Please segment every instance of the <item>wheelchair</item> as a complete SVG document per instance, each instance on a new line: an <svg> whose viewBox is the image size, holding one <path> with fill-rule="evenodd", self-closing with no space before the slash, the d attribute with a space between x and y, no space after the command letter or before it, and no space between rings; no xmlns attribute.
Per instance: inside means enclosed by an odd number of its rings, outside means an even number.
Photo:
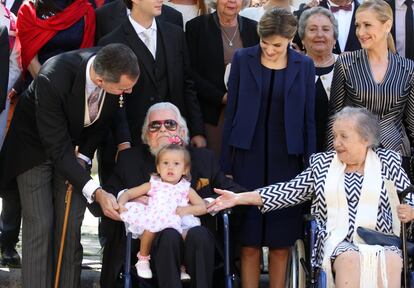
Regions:
<svg viewBox="0 0 414 288"><path fill-rule="evenodd" d="M304 218L305 225L304 230L304 238L296 241L293 247L291 247L288 262L286 280L286 288L326 288L326 276L324 271L313 266L311 261L312 253L316 240L316 219L311 215L305 215Z"/></svg>
<svg viewBox="0 0 414 288"><path fill-rule="evenodd" d="M224 270L224 282L225 288L233 288L238 278L231 268L230 258L230 215L232 211L229 209L225 209L218 214L222 217L223 237L223 247L218 247L218 252L222 257L224 261L222 265ZM123 276L125 288L133 288L132 282L133 278L137 278L136 273L131 271L131 257L125 257L124 270ZM132 237L132 232L127 232L126 243L126 255L131 255L132 247L131 249ZM215 268L221 268L220 266Z"/></svg>
<svg viewBox="0 0 414 288"><path fill-rule="evenodd" d="M314 216L310 215L304 215L304 238L296 241L293 247L291 248L288 262L286 280L286 288L327 288L326 273L321 268L313 266L311 261L314 248L316 241L316 229L317 225ZM414 288L414 248L408 249L408 245L414 245L414 221L411 223L401 224L401 248L403 255L403 268L401 282L401 287L406 288ZM400 194L400 199L405 199L406 195L414 192L414 187L410 186L401 193Z"/></svg>

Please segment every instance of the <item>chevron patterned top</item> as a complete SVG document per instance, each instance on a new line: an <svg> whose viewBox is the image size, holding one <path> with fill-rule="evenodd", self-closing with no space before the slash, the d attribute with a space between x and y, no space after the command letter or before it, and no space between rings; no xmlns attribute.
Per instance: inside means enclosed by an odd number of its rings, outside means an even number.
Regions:
<svg viewBox="0 0 414 288"><path fill-rule="evenodd" d="M379 117L381 133L381 143L384 148L393 150L399 152L404 156L410 156L410 139L412 144L414 140L414 61L409 60L393 53L389 53L389 62L387 70L383 80L379 84L374 80L366 51L362 49L353 52L345 53L339 56L334 69L334 76L332 81L329 108L329 120L327 128L327 150L331 150L333 146L332 142L333 138L332 130L333 118L332 116L346 106L364 107Z"/></svg>
<svg viewBox="0 0 414 288"><path fill-rule="evenodd" d="M325 182L328 170L335 153L334 151L313 154L310 159L310 167L308 168L289 182L277 183L257 190L261 195L263 203L261 210L263 213L269 211L292 206L302 203L308 200L312 200L311 213L315 216L317 224L317 240L312 255L313 264L318 267L322 262L324 242L327 235L326 231L327 211L324 189ZM375 151L381 161L382 167L381 171L382 176L381 180L386 179L392 181L395 185L397 192L400 192L410 185L409 179L401 166L401 157L399 153L390 150L382 149L376 149ZM376 230L389 233L391 232L392 222L392 216L387 192L383 180ZM357 210L358 199L362 185L362 175L357 176L349 174L346 178L345 188L349 194L347 197L349 202L353 202L350 206L349 213L354 216L350 218L355 220L355 214ZM350 220L351 227L348 235L352 238L353 228L354 221ZM412 195L409 195L407 201L413 206L414 203Z"/></svg>

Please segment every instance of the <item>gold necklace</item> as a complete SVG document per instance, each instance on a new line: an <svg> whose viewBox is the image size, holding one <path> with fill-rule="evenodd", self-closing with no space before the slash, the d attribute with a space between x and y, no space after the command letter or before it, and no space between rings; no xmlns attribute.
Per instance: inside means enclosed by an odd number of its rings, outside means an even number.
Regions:
<svg viewBox="0 0 414 288"><path fill-rule="evenodd" d="M228 42L228 44L231 48L234 44L233 41L235 37L238 30L238 23L237 23L234 33L231 38L229 37L225 31L224 27L222 26L221 25L221 29L224 34L224 35Z"/></svg>

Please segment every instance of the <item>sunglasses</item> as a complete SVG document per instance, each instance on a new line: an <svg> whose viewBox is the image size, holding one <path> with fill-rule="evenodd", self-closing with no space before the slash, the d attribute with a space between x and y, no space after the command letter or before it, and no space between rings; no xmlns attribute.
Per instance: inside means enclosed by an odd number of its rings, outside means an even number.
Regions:
<svg viewBox="0 0 414 288"><path fill-rule="evenodd" d="M175 120L169 119L165 119L167 120L157 120L153 121L148 124L148 130L151 132L156 132L160 130L161 128L163 124L165 128L170 131L174 131L177 130L178 124Z"/></svg>

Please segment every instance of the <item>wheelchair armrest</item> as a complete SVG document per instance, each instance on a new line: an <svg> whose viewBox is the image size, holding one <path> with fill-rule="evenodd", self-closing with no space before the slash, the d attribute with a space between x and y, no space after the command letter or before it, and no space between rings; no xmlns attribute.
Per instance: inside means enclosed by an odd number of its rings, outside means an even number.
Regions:
<svg viewBox="0 0 414 288"><path fill-rule="evenodd" d="M232 208L226 208L228 209L224 209L219 212L221 215L227 214L228 215L232 214Z"/></svg>

